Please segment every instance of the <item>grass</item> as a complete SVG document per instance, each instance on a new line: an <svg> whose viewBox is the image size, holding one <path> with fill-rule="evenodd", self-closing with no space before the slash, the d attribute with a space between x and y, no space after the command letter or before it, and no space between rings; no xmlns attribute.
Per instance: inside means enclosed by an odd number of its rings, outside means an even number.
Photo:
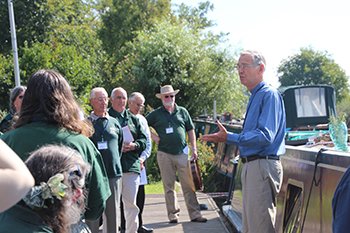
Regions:
<svg viewBox="0 0 350 233"><path fill-rule="evenodd" d="M162 181L157 181L159 182L153 182L147 185L145 185L145 194L163 194L164 192ZM175 189L176 193L179 193L179 186L177 185L176 184Z"/></svg>

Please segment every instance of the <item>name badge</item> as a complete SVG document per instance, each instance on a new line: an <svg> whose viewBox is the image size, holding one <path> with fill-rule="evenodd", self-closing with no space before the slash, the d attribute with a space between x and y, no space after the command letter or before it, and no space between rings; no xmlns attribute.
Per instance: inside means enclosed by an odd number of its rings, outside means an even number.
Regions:
<svg viewBox="0 0 350 233"><path fill-rule="evenodd" d="M108 146L106 141L101 141L103 142L97 142L98 148L100 150L108 149Z"/></svg>
<svg viewBox="0 0 350 233"><path fill-rule="evenodd" d="M173 127L168 127L170 128L166 128L166 134L174 133L173 132Z"/></svg>

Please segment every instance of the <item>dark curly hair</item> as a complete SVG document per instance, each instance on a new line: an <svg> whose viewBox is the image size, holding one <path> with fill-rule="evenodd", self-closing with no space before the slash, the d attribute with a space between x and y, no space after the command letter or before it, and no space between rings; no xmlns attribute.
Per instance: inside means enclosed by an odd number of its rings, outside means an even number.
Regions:
<svg viewBox="0 0 350 233"><path fill-rule="evenodd" d="M75 150L66 146L48 145L49 146L44 146L32 153L25 163L35 179L35 185L38 186L42 182L47 182L49 178L59 173L61 173L64 177L62 183L66 185L65 195L61 200L55 199L53 203L49 200L44 203L47 207L36 211L43 219L46 225L53 229L53 232L58 233L69 233L69 227L79 221L84 211L86 200L85 179L86 175L90 170L90 165L84 161L82 156ZM83 193L73 204L73 193L75 189L82 189Z"/></svg>

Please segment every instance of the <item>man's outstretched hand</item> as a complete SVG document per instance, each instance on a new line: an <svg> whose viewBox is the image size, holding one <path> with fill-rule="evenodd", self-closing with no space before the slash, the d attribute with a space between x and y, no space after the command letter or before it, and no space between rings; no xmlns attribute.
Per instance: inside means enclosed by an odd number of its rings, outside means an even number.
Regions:
<svg viewBox="0 0 350 233"><path fill-rule="evenodd" d="M217 133L204 135L200 137L200 140L206 141L219 142L226 142L227 140L227 135L228 135L227 131L222 124L218 121L217 120L217 124L220 130Z"/></svg>

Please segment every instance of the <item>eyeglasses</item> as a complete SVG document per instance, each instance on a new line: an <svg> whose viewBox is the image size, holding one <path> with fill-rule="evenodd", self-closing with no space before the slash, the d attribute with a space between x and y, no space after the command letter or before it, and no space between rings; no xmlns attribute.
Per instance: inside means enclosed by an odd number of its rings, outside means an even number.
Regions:
<svg viewBox="0 0 350 233"><path fill-rule="evenodd" d="M21 95L17 97L20 99L24 99L22 98L25 96Z"/></svg>
<svg viewBox="0 0 350 233"><path fill-rule="evenodd" d="M126 97L118 96L113 96L113 99L122 100L120 99L126 100Z"/></svg>
<svg viewBox="0 0 350 233"><path fill-rule="evenodd" d="M93 98L99 102L108 102L108 98Z"/></svg>
<svg viewBox="0 0 350 233"><path fill-rule="evenodd" d="M167 95L163 97L167 98L171 97L169 98L174 98L176 96L174 95Z"/></svg>
<svg viewBox="0 0 350 233"><path fill-rule="evenodd" d="M252 65L240 65L242 66L236 65L235 67L238 71L241 67L244 71L245 70L249 67L254 66L259 66L255 64L250 64Z"/></svg>
<svg viewBox="0 0 350 233"><path fill-rule="evenodd" d="M138 107L143 108L144 106L144 104L135 103L133 100L132 103L133 103Z"/></svg>

